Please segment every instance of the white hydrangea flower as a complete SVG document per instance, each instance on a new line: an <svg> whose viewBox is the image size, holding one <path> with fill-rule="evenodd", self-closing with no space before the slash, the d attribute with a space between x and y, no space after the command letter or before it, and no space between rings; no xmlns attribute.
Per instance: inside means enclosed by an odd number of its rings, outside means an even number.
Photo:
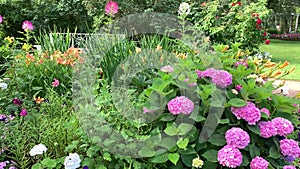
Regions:
<svg viewBox="0 0 300 169"><path fill-rule="evenodd" d="M180 16L184 15L188 15L190 13L191 9L190 5L188 3L184 2L180 4L178 12Z"/></svg>
<svg viewBox="0 0 300 169"><path fill-rule="evenodd" d="M0 88L5 89L7 89L8 86L7 83L2 82L1 84L0 82Z"/></svg>
<svg viewBox="0 0 300 169"><path fill-rule="evenodd" d="M70 153L69 156L66 157L64 162L65 168L66 169L78 169L76 168L80 167L80 164L81 160L78 154L76 153Z"/></svg>
<svg viewBox="0 0 300 169"><path fill-rule="evenodd" d="M39 145L36 145L31 149L29 153L30 153L30 156L33 156L42 154L47 151L47 147L46 146L42 144L37 144Z"/></svg>

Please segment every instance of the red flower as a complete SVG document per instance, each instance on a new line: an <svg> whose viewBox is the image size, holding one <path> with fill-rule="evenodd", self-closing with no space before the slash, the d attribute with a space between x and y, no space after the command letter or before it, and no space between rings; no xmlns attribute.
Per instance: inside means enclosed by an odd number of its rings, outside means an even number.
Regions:
<svg viewBox="0 0 300 169"><path fill-rule="evenodd" d="M242 6L241 2L237 2L236 4L239 4L237 5Z"/></svg>
<svg viewBox="0 0 300 169"><path fill-rule="evenodd" d="M253 12L252 17L259 17L259 14L254 13Z"/></svg>
<svg viewBox="0 0 300 169"><path fill-rule="evenodd" d="M267 36L267 32L265 31L263 34L263 36Z"/></svg>
<svg viewBox="0 0 300 169"><path fill-rule="evenodd" d="M231 6L235 6L236 4L237 3L232 3Z"/></svg>
<svg viewBox="0 0 300 169"><path fill-rule="evenodd" d="M266 45L270 44L270 39L266 39L268 40L265 40L265 44L268 44Z"/></svg>
<svg viewBox="0 0 300 169"><path fill-rule="evenodd" d="M258 19L257 18L256 24L259 25L262 23L262 20Z"/></svg>

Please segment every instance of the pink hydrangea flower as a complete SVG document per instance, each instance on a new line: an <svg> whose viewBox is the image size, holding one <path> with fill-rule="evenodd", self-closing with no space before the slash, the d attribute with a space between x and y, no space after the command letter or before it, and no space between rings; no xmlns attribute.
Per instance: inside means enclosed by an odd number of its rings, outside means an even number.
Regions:
<svg viewBox="0 0 300 169"><path fill-rule="evenodd" d="M260 129L260 136L264 138L269 138L275 136L277 133L276 129L272 121L262 121L258 123L258 125Z"/></svg>
<svg viewBox="0 0 300 169"><path fill-rule="evenodd" d="M107 3L105 7L105 11L107 15L112 16L114 16L117 12L118 14L118 3L114 1L111 1L107 2Z"/></svg>
<svg viewBox="0 0 300 169"><path fill-rule="evenodd" d="M34 28L32 22L25 20L22 25L22 29L25 31L32 31Z"/></svg>
<svg viewBox="0 0 300 169"><path fill-rule="evenodd" d="M291 165L286 165L288 166L283 166L283 169L296 169L296 167Z"/></svg>
<svg viewBox="0 0 300 169"><path fill-rule="evenodd" d="M53 82L52 83L53 88L54 87L58 87L60 83L59 84L59 79L58 81L55 77Z"/></svg>
<svg viewBox="0 0 300 169"><path fill-rule="evenodd" d="M282 155L286 156L299 157L300 155L300 149L297 141L296 141L292 139L284 139L280 141L279 140L280 146L280 147Z"/></svg>
<svg viewBox="0 0 300 169"><path fill-rule="evenodd" d="M270 116L270 111L268 109L264 108L263 107L260 111L264 113L268 116Z"/></svg>
<svg viewBox="0 0 300 169"><path fill-rule="evenodd" d="M238 92L239 91L242 89L242 85L236 85L235 88Z"/></svg>
<svg viewBox="0 0 300 169"><path fill-rule="evenodd" d="M237 127L232 127L232 128L226 131L225 136L225 140L226 138L227 145L231 145L237 148L242 149L248 146L249 142L250 142L250 138L248 133L242 129Z"/></svg>
<svg viewBox="0 0 300 169"><path fill-rule="evenodd" d="M20 116L26 116L27 114L27 112L25 108L24 107L20 113Z"/></svg>
<svg viewBox="0 0 300 169"><path fill-rule="evenodd" d="M161 71L166 73L170 73L174 71L173 67L169 65L167 65L160 68Z"/></svg>
<svg viewBox="0 0 300 169"><path fill-rule="evenodd" d="M292 133L294 129L294 127L292 123L288 120L281 117L277 117L272 120L272 122L273 122L276 129L278 135L283 136L285 136Z"/></svg>
<svg viewBox="0 0 300 169"><path fill-rule="evenodd" d="M246 66L244 67L248 68L248 64L246 60L240 60L242 61L235 62L234 66L235 64L235 67L238 67L239 65Z"/></svg>
<svg viewBox="0 0 300 169"><path fill-rule="evenodd" d="M0 25L3 21L3 18L0 14Z"/></svg>
<svg viewBox="0 0 300 169"><path fill-rule="evenodd" d="M260 157L256 156L258 157L256 157L253 159L252 160L250 164L250 169L268 169L268 164L269 166L268 160L267 162L264 158Z"/></svg>
<svg viewBox="0 0 300 169"><path fill-rule="evenodd" d="M238 149L231 145L227 145L218 151L218 162L223 166L225 166L231 168L235 168L241 165L242 163L242 154Z"/></svg>
<svg viewBox="0 0 300 169"><path fill-rule="evenodd" d="M236 119L243 119L247 121L249 125L254 125L261 119L261 115L260 111L255 105L255 104L249 101L248 101L247 105L242 107L231 107L231 110L233 114L238 118Z"/></svg>
<svg viewBox="0 0 300 169"><path fill-rule="evenodd" d="M177 96L177 97L169 101L167 105L169 110L171 114L176 115L181 113L184 114L189 114L193 111L194 107L194 103L191 100L184 96Z"/></svg>
<svg viewBox="0 0 300 169"><path fill-rule="evenodd" d="M218 87L223 88L224 88L232 84L232 76L229 72L222 70L217 70L213 68L209 68L204 71L196 70L196 72L199 78L210 77L212 81L212 83L216 84Z"/></svg>

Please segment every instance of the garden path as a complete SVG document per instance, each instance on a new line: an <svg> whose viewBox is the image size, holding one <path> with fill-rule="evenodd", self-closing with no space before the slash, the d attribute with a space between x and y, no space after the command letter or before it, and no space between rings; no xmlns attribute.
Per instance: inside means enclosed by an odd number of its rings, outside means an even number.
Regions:
<svg viewBox="0 0 300 169"><path fill-rule="evenodd" d="M300 91L300 81L285 80L285 84L277 90L274 92L278 93L282 92L285 96L286 95L290 97L293 97L297 95ZM273 84L274 86L278 86L283 80L275 80Z"/></svg>

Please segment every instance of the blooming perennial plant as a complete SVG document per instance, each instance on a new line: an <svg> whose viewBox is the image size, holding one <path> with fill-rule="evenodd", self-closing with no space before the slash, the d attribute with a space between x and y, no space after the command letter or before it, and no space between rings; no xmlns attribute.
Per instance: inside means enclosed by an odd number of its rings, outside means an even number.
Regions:
<svg viewBox="0 0 300 169"><path fill-rule="evenodd" d="M118 14L119 6L118 8L118 3L114 1L111 1L107 2L107 3L105 7L105 11L107 15L112 16L114 16L117 12Z"/></svg>
<svg viewBox="0 0 300 169"><path fill-rule="evenodd" d="M80 167L81 160L78 154L76 153L70 153L69 156L66 157L64 161L64 163L65 169L76 169Z"/></svg>
<svg viewBox="0 0 300 169"><path fill-rule="evenodd" d="M43 154L44 153L47 151L47 147L46 146L42 144L37 144L39 145L36 145L31 149L29 153L31 155L29 156L34 156Z"/></svg>
<svg viewBox="0 0 300 169"><path fill-rule="evenodd" d="M269 162L264 159L265 158L259 157L258 156L256 157L251 161L250 165L250 169L268 169Z"/></svg>
<svg viewBox="0 0 300 169"><path fill-rule="evenodd" d="M169 101L167 105L169 110L171 114L176 115L181 113L184 114L189 114L193 111L194 107L194 103L188 98L184 96L177 96L177 97Z"/></svg>

